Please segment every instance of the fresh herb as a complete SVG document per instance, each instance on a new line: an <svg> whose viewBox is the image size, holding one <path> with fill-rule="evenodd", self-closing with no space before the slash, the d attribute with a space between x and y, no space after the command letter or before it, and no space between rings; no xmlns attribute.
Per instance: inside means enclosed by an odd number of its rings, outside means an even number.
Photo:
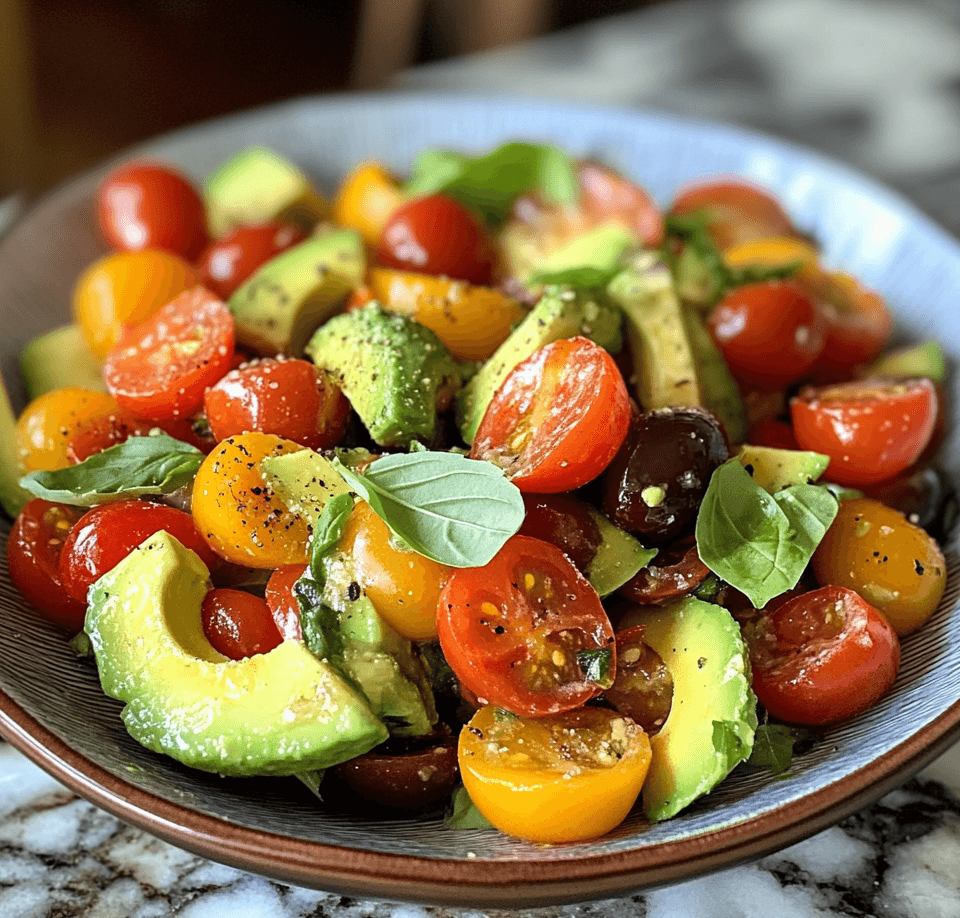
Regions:
<svg viewBox="0 0 960 918"><path fill-rule="evenodd" d="M838 501L825 487L806 484L794 485L771 495L755 482L735 457L722 465L713 474L700 508L696 526L698 552L704 564L719 577L745 594L756 608L763 608L771 599L796 586L813 553L837 513Z"/></svg>
<svg viewBox="0 0 960 918"><path fill-rule="evenodd" d="M794 732L790 727L780 724L760 724L757 729L753 748L748 762L751 766L769 769L775 774L780 774L786 771L792 763L795 738Z"/></svg>
<svg viewBox="0 0 960 918"><path fill-rule="evenodd" d="M858 489L829 482L820 483L835 496L838 501L863 498L865 493Z"/></svg>
<svg viewBox="0 0 960 918"><path fill-rule="evenodd" d="M608 689L613 685L612 658L611 647L582 649L577 652L577 662L587 680L603 689Z"/></svg>
<svg viewBox="0 0 960 918"><path fill-rule="evenodd" d="M84 507L91 507L117 500L170 493L192 482L204 458L204 454L194 446L159 432L144 436L136 436L91 456L79 464L52 471L35 471L21 478L20 485L35 496L49 501Z"/></svg>
<svg viewBox="0 0 960 918"><path fill-rule="evenodd" d="M479 567L488 563L524 521L524 505L520 491L492 463L467 458L457 453L425 451L405 454L391 454L376 460L360 475L335 459L333 464L348 483L388 525L395 537L421 555L452 567Z"/></svg>
<svg viewBox="0 0 960 918"><path fill-rule="evenodd" d="M453 793L451 811L444 821L443 826L449 829L484 829L493 828L492 824L482 815L473 802L464 786L460 785Z"/></svg>
<svg viewBox="0 0 960 918"><path fill-rule="evenodd" d="M474 157L443 150L429 150L417 156L405 191L409 196L416 197L443 192L480 213L494 228L503 223L509 215L515 200L522 194L531 193L551 204L572 203L577 201L579 186L574 163L563 151L553 146L512 141L482 156Z"/></svg>
<svg viewBox="0 0 960 918"><path fill-rule="evenodd" d="M322 585L325 580L324 559L339 541L344 527L354 505L354 498L350 493L334 495L328 500L314 526L311 541L310 571L315 582Z"/></svg>
<svg viewBox="0 0 960 918"><path fill-rule="evenodd" d="M293 775L297 778L322 802L323 799L320 792L320 788L324 775L324 770L316 770L307 772L298 772Z"/></svg>

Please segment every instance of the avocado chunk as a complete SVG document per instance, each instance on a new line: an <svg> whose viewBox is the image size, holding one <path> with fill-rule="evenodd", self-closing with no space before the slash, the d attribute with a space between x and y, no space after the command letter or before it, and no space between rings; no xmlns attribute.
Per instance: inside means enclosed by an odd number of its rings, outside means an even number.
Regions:
<svg viewBox="0 0 960 918"><path fill-rule="evenodd" d="M829 463L829 456L810 451L785 449L744 444L736 455L739 461L758 484L771 494L796 484L812 484L823 474Z"/></svg>
<svg viewBox="0 0 960 918"><path fill-rule="evenodd" d="M458 426L465 442L471 444L485 412L494 395L511 371L540 348L555 341L583 335L609 351L616 352L622 345L619 310L610 303L602 293L550 286L533 309L458 394L456 409Z"/></svg>
<svg viewBox="0 0 960 918"><path fill-rule="evenodd" d="M156 532L91 587L85 629L93 647L104 692L126 703L121 716L130 734L147 748L170 756L191 767L227 775L286 775L330 766L368 751L387 737L387 730L371 710L365 698L329 664L314 657L301 641L286 641L270 652L234 662L216 651L205 637L201 622L201 601L210 587L208 572L200 559L165 531Z"/></svg>
<svg viewBox="0 0 960 918"><path fill-rule="evenodd" d="M631 579L657 555L657 549L645 548L634 536L617 526L596 510L588 505L588 511L598 527L600 539L596 553L584 573L591 584L600 596L604 597L612 593Z"/></svg>
<svg viewBox="0 0 960 918"><path fill-rule="evenodd" d="M280 455L267 457L261 461L261 470L269 485L289 509L308 520L311 524L319 517L328 500L340 494L350 493L350 487L326 457L308 449Z"/></svg>
<svg viewBox="0 0 960 918"><path fill-rule="evenodd" d="M252 147L241 151L221 164L205 181L203 191L208 227L214 237L222 236L239 226L254 225L273 220L292 223L309 232L319 220L330 218L330 206L300 169L272 150L264 147Z"/></svg>
<svg viewBox="0 0 960 918"><path fill-rule="evenodd" d="M21 351L20 364L28 395L31 400L51 390L75 386L95 391L106 391L101 363L90 350L78 326L72 324L53 329L31 340Z"/></svg>
<svg viewBox="0 0 960 918"><path fill-rule="evenodd" d="M643 640L659 654L673 678L674 690L670 713L661 730L651 738L652 761L642 792L644 810L652 823L670 818L713 787L750 755L757 725L756 699L750 687L749 662L739 627L726 608L689 597L665 608L639 607L627 613L620 626L646 625Z"/></svg>
<svg viewBox="0 0 960 918"><path fill-rule="evenodd" d="M894 378L926 377L939 384L943 382L946 376L946 360L941 346L936 341L927 341L919 344L893 350L880 357L869 369L867 375Z"/></svg>
<svg viewBox="0 0 960 918"><path fill-rule="evenodd" d="M462 371L458 363L434 333L412 319L386 312L374 301L357 310L333 318L315 332L305 350L316 365L330 373L341 388L375 442L381 446L407 447L413 439L430 445L437 432L438 400L459 388Z"/></svg>
<svg viewBox="0 0 960 918"><path fill-rule="evenodd" d="M21 473L17 452L16 420L5 384L0 377L0 505L11 518L15 518L26 503L34 496L19 485Z"/></svg>

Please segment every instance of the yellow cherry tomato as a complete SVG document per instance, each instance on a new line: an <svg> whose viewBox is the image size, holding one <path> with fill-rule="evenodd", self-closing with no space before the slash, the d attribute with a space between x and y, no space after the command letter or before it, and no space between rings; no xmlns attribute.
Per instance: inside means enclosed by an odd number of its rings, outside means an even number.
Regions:
<svg viewBox="0 0 960 918"><path fill-rule="evenodd" d="M288 508L272 490L260 471L260 463L264 458L302 450L301 445L274 435L255 432L231 437L223 441L206 457L197 474L193 488L192 511L198 531L217 554L231 562L251 568L275 569L285 565L304 563L309 559L309 528L306 520Z"/></svg>
<svg viewBox="0 0 960 918"><path fill-rule="evenodd" d="M522 718L488 706L479 710L460 734L458 756L462 780L477 809L500 831L536 842L553 843L581 841L605 835L623 821L637 799L651 762L650 740L641 728L630 719L606 708L586 707L542 718Z"/></svg>
<svg viewBox="0 0 960 918"><path fill-rule="evenodd" d="M381 616L402 636L411 640L429 640L437 637L436 616L440 592L451 572L450 568L416 553L398 550L392 546L390 529L365 502L357 502L340 540L340 548L354 559L357 580Z"/></svg>
<svg viewBox="0 0 960 918"><path fill-rule="evenodd" d="M801 278L821 271L818 262L818 253L813 246L801 239L793 237L770 237L737 244L723 251L723 259L730 268L745 268L754 266L770 268L800 262L798 274Z"/></svg>
<svg viewBox="0 0 960 918"><path fill-rule="evenodd" d="M18 419L16 430L17 454L20 466L26 472L41 470L49 471L67 467L71 464L67 452L68 444L81 427L94 420L121 413L120 407L114 398L106 393L78 387L67 387L49 391L30 402Z"/></svg>
<svg viewBox="0 0 960 918"><path fill-rule="evenodd" d="M73 313L84 337L94 354L102 360L118 341L124 325L135 325L144 321L184 291L200 283L197 273L189 264L177 255L164 251L146 249L138 251L118 252L106 256L93 263L79 278L73 290Z"/></svg>
<svg viewBox="0 0 960 918"><path fill-rule="evenodd" d="M944 557L935 540L921 528L912 524L899 512L874 499L862 498L841 501L838 514L812 558L813 571L821 585L837 585L852 589L884 614L900 637L909 634L922 626L938 607L945 588L947 571Z"/></svg>
<svg viewBox="0 0 960 918"><path fill-rule="evenodd" d="M379 243L382 232L391 215L406 199L397 181L380 162L368 161L360 164L345 178L338 191L334 204L333 218L338 225L358 229L368 246L374 247Z"/></svg>

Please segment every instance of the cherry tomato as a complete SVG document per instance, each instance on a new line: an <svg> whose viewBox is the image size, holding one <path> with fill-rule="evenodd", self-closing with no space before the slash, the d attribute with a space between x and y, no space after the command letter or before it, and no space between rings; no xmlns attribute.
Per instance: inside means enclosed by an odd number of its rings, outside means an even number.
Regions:
<svg viewBox="0 0 960 918"><path fill-rule="evenodd" d="M397 180L382 164L374 161L368 161L360 164L347 176L339 187L333 207L333 219L337 225L354 228L360 232L368 246L376 248L386 225L392 215L406 200Z"/></svg>
<svg viewBox="0 0 960 918"><path fill-rule="evenodd" d="M202 284L225 301L260 267L273 257L305 239L306 235L302 229L292 224L272 221L263 224L237 227L225 236L211 242L203 251L196 261Z"/></svg>
<svg viewBox="0 0 960 918"><path fill-rule="evenodd" d="M106 417L95 418L79 426L66 444L67 457L71 463L79 463L93 455L124 442L132 436L145 436L158 426L155 422L139 418L120 408Z"/></svg>
<svg viewBox="0 0 960 918"><path fill-rule="evenodd" d="M480 424L470 454L472 458L494 462L522 491L555 493L574 489L596 478L605 469L624 442L630 425L630 403L626 385L612 357L603 349L584 337L560 340L544 346L514 368L494 395Z"/></svg>
<svg viewBox="0 0 960 918"><path fill-rule="evenodd" d="M758 421L751 426L744 442L755 445L783 449L791 449L796 450L800 448L797 442L791 425L787 422L772 418Z"/></svg>
<svg viewBox="0 0 960 918"><path fill-rule="evenodd" d="M432 195L415 199L398 207L385 225L377 251L377 261L383 266L458 279L481 285L489 285L492 275L493 249L486 231L479 219L457 201L444 195Z"/></svg>
<svg viewBox="0 0 960 918"><path fill-rule="evenodd" d="M589 160L578 164L577 172L580 189L580 206L587 224L596 226L611 219L621 223L634 232L641 243L650 247L658 246L663 239L664 227L662 214L653 200L643 188L601 164Z"/></svg>
<svg viewBox="0 0 960 918"><path fill-rule="evenodd" d="M205 208L202 198L189 179L169 166L147 162L126 164L114 170L100 187L97 199L101 231L108 244L115 249L127 251L146 249L158 249L171 252L193 262L208 242Z"/></svg>
<svg viewBox="0 0 960 918"><path fill-rule="evenodd" d="M613 685L604 692L604 699L618 711L640 725L649 736L655 735L667 720L672 706L674 684L672 675L660 655L643 640L645 625L637 625L617 632L616 641L618 660L617 674Z"/></svg>
<svg viewBox="0 0 960 918"><path fill-rule="evenodd" d="M620 594L635 602L646 605L664 605L692 592L710 575L710 571L700 558L694 538L690 536L660 550L651 562L619 589Z"/></svg>
<svg viewBox="0 0 960 918"><path fill-rule="evenodd" d="M613 630L595 591L562 552L553 545L525 536L513 536L485 567L455 569L441 594L436 625L444 655L461 682L484 702L524 715L539 716L570 710L598 694L603 687L583 670L584 652L610 650L608 671L612 678L616 666Z"/></svg>
<svg viewBox="0 0 960 918"><path fill-rule="evenodd" d="M596 555L602 541L598 525L590 511L589 505L569 494L524 494L523 498L525 509L525 516L518 533L548 542L560 548L570 559L581 573L585 573Z"/></svg>
<svg viewBox="0 0 960 918"><path fill-rule="evenodd" d="M201 620L204 633L216 651L233 660L238 660L268 652L278 646L283 639L264 599L241 590L226 588L214 588L207 593L201 605Z"/></svg>
<svg viewBox="0 0 960 918"><path fill-rule="evenodd" d="M122 406L142 417L159 420L189 417L201 407L205 390L219 380L230 368L234 349L234 327L231 312L216 296L200 286L181 294L149 319L126 333L121 341L108 355L104 365L104 377L108 390Z"/></svg>
<svg viewBox="0 0 960 918"><path fill-rule="evenodd" d="M303 640L303 635L300 620L299 604L293 587L306 570L307 564L294 564L280 567L271 574L265 588L265 598L274 622L284 640Z"/></svg>
<svg viewBox="0 0 960 918"><path fill-rule="evenodd" d="M771 237L751 240L726 249L723 253L723 259L729 268L740 269L755 267L775 268L798 264L797 277L804 278L820 272L817 250L809 243L799 238L798 237Z"/></svg>
<svg viewBox="0 0 960 918"><path fill-rule="evenodd" d="M900 647L896 633L884 616L853 591L840 586L828 586L801 595L773 610L745 629L751 660L754 692L772 716L786 722L815 726L838 722L866 711L893 685L899 667Z"/></svg>
<svg viewBox="0 0 960 918"><path fill-rule="evenodd" d="M854 590L883 614L900 637L915 631L925 623L938 607L946 586L947 568L943 554L934 539L895 510L876 500L864 498L841 501L838 513L812 558L813 570L820 584L841 586Z"/></svg>
<svg viewBox="0 0 960 918"><path fill-rule="evenodd" d="M76 508L35 498L24 506L14 523L7 543L7 556L11 582L39 613L60 627L72 633L82 631L86 609L86 599L78 600L65 591L59 568L64 542L70 530L81 516L81 511Z"/></svg>
<svg viewBox="0 0 960 918"><path fill-rule="evenodd" d="M779 389L802 378L813 366L823 350L825 341L825 327L822 314L811 297L796 283L788 281L769 281L735 288L728 292L708 317L710 330L734 375L748 383L771 389Z"/></svg>
<svg viewBox="0 0 960 918"><path fill-rule="evenodd" d="M101 576L113 568L148 537L161 530L167 531L185 546L196 553L209 569L217 565L218 559L201 538L190 514L170 506L138 500L121 500L93 508L85 513L71 530L65 541L59 563L60 577L67 592L77 600L85 603L89 587Z"/></svg>
<svg viewBox="0 0 960 918"><path fill-rule="evenodd" d="M806 386L790 403L794 433L801 448L827 454L830 458L826 478L841 485L852 486L871 485L896 477L918 459L932 436L937 414L937 399L935 386L928 378L902 380L868 379L815 388Z"/></svg>
<svg viewBox="0 0 960 918"><path fill-rule="evenodd" d="M499 831L536 842L557 843L581 841L605 835L623 821L635 802L648 771L652 755L648 736L633 721L609 709L589 707L537 719L510 716L489 706L479 710L460 734L458 759L463 782L475 806Z"/></svg>
<svg viewBox="0 0 960 918"><path fill-rule="evenodd" d="M253 360L230 371L204 393L204 409L214 436L219 441L231 436L250 431L275 434L314 450L328 449L338 445L345 433L350 415L350 404L331 377L306 360L282 358Z"/></svg>

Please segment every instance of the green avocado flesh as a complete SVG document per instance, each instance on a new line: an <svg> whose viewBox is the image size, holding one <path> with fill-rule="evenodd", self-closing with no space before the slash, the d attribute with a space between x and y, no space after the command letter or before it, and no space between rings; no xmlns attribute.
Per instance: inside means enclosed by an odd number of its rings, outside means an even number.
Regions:
<svg viewBox="0 0 960 918"><path fill-rule="evenodd" d="M739 450L737 458L757 483L767 491L773 494L787 487L799 484L812 484L820 477L829 465L829 456L810 451L786 449L745 444Z"/></svg>
<svg viewBox="0 0 960 918"><path fill-rule="evenodd" d="M72 324L53 329L33 339L23 348L20 358L21 370L29 398L34 399L48 391L73 386L77 386L96 391L106 391L101 364L89 349L78 326Z"/></svg>
<svg viewBox="0 0 960 918"><path fill-rule="evenodd" d="M268 653L233 662L216 651L204 636L200 615L201 601L210 587L208 572L198 557L162 530L148 539L91 587L85 630L91 639L104 692L126 703L121 716L130 734L148 749L168 755L189 766L226 775L284 775L325 768L366 752L387 738L387 730L371 710L365 698L329 665L313 656L300 641L285 641Z"/></svg>
<svg viewBox="0 0 960 918"><path fill-rule="evenodd" d="M19 485L21 473L17 456L16 418L3 380L0 377L0 504L11 518L15 518L23 507L33 496Z"/></svg>

